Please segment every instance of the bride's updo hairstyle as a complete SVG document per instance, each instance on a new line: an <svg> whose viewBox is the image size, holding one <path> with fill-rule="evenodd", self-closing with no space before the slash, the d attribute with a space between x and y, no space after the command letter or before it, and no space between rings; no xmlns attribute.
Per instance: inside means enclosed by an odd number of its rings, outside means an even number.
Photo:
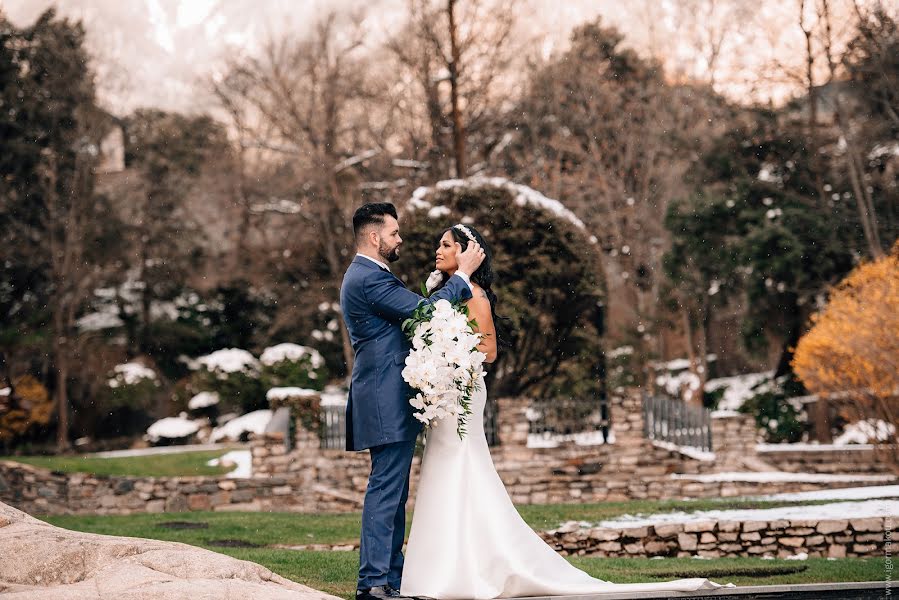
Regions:
<svg viewBox="0 0 899 600"><path fill-rule="evenodd" d="M484 251L485 257L478 269L471 275L470 280L482 288L486 294L491 306L491 310L497 337L497 346L510 347L511 343L506 334L508 330L507 326L508 319L497 314L496 310L498 299L492 288L495 277L495 272L493 266L493 255L491 247L477 229L470 225L455 225L441 232L441 237L446 231L450 231L455 241L459 243L464 251L471 240L466 233L471 234ZM442 279L435 290L443 287L449 277L446 273L442 273Z"/></svg>

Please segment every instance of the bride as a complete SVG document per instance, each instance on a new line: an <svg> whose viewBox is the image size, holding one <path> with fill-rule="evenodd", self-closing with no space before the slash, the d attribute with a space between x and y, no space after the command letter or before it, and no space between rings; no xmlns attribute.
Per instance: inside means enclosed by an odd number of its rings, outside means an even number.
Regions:
<svg viewBox="0 0 899 600"><path fill-rule="evenodd" d="M511 501L493 465L483 427L486 390L482 376L479 388L472 398L467 435L460 441L454 418L439 420L428 432L407 548L400 593L406 597L427 597L441 600L484 599L552 595L596 594L647 591L689 591L721 587L705 579L691 579L645 584L617 584L594 578L573 566L543 541L520 516ZM471 318L475 319L483 336L479 349L487 355L487 363L497 358L496 297L490 288L494 278L491 250L483 238L472 226L456 225L443 233L436 254L436 270L428 282L429 288L438 289L457 269L456 255L472 240L486 250L486 258L471 278L473 297L467 304Z"/></svg>

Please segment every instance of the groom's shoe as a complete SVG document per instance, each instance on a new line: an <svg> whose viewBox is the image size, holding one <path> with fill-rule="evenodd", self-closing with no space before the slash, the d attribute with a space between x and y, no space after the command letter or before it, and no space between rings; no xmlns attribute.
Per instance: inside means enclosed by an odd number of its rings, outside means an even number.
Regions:
<svg viewBox="0 0 899 600"><path fill-rule="evenodd" d="M356 600L412 600L403 596L402 596L400 592L392 587L389 585L378 586L367 589L357 589L356 594Z"/></svg>
<svg viewBox="0 0 899 600"><path fill-rule="evenodd" d="M387 584L386 587L388 587L399 595L396 597L400 600L434 600L432 599L423 597L415 596L406 596L401 593L398 589L391 584Z"/></svg>

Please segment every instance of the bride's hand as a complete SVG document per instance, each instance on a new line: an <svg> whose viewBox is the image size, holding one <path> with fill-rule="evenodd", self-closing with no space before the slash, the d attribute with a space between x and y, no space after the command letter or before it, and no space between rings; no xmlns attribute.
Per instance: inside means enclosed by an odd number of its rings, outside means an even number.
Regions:
<svg viewBox="0 0 899 600"><path fill-rule="evenodd" d="M485 258L485 253L482 247L476 242L469 241L467 247L464 251L457 255L458 271L462 272L470 277L479 267Z"/></svg>

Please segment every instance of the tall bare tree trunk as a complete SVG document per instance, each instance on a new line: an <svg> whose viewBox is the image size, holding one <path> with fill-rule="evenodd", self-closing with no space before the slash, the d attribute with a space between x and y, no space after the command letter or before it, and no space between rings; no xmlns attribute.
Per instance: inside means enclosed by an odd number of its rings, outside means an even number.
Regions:
<svg viewBox="0 0 899 600"><path fill-rule="evenodd" d="M817 194L823 207L825 200L825 194L821 171L820 141L818 127L818 91L815 84L814 71L815 58L813 44L812 30L805 25L804 15L805 1L801 0L799 14L799 24L805 38L806 46L806 83L809 106L808 133L810 142L811 166L814 173L814 180Z"/></svg>
<svg viewBox="0 0 899 600"><path fill-rule="evenodd" d="M884 252L880 241L876 213L871 194L864 182L864 164L861 158L861 152L852 129L849 117L839 94L835 93L833 99L836 122L846 145L845 157L851 186L855 197L866 241L873 259L884 257ZM831 82L837 81L837 65L833 49L830 5L828 0L822 0L819 10L825 25L825 34L823 38L824 48Z"/></svg>
<svg viewBox="0 0 899 600"><path fill-rule="evenodd" d="M71 448L68 435L70 427L69 416L69 399L67 395L67 383L69 366L68 359L68 343L64 323L64 310L62 306L55 306L53 318L54 326L54 339L53 350L56 366L56 382L55 389L57 416L57 452L63 452Z"/></svg>
<svg viewBox="0 0 899 600"><path fill-rule="evenodd" d="M449 27L451 54L452 59L449 65L449 73L450 77L454 148L456 177L465 178L465 136L459 100L459 80L460 54L457 37L457 30L455 18L455 6L456 0L448 0L447 9Z"/></svg>

